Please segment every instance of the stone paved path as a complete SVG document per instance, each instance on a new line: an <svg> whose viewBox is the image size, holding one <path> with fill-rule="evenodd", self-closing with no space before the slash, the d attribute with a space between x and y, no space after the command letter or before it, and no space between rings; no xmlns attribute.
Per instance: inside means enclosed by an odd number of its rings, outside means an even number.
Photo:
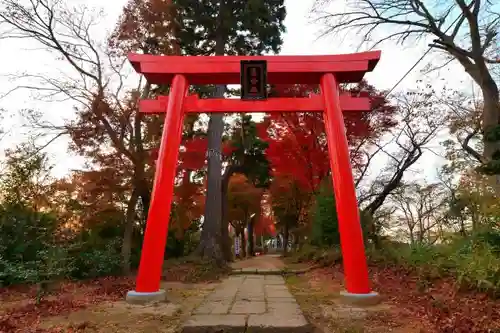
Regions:
<svg viewBox="0 0 500 333"><path fill-rule="evenodd" d="M308 323L295 299L289 291L282 276L274 275L241 275L237 276L231 276L223 281L194 311L191 317L184 323L182 333L279 333L283 332L306 333L312 333L312 326Z"/></svg>
<svg viewBox="0 0 500 333"><path fill-rule="evenodd" d="M230 264L233 269L254 269L252 270L259 269L278 270L282 269L286 266L280 258L280 255L273 255L264 255L258 256L243 260L239 260Z"/></svg>

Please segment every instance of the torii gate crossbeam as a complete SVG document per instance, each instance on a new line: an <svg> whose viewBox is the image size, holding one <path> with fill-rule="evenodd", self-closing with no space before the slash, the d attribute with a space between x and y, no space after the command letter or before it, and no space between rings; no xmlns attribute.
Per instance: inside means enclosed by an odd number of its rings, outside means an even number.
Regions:
<svg viewBox="0 0 500 333"><path fill-rule="evenodd" d="M368 97L353 97L340 94L339 83L360 82L366 72L373 70L380 57L380 51L353 54L316 56L271 56L253 57L231 56L160 56L133 54L129 55L129 60L136 71L143 74L150 84L171 84L170 95L153 100L141 100L140 112L151 114L166 113L161 143L157 160L155 177L135 290L128 293L126 298L132 301L165 298L165 293L159 287L166 243L178 154L180 145L184 113L239 112L323 112L330 159L341 241L345 279L346 297L353 301L359 300L369 303L378 298L376 293L371 291L356 195L343 116L343 112L371 111ZM266 100L200 99L196 96L187 96L189 85L220 84L240 84L240 63L244 60L265 60L267 64L267 79L269 84L319 84L321 94L303 98L270 98Z"/></svg>

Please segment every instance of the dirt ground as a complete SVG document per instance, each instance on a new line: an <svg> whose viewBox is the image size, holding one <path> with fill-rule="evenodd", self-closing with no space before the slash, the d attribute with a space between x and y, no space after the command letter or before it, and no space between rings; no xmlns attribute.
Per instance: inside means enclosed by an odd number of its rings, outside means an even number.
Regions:
<svg viewBox="0 0 500 333"><path fill-rule="evenodd" d="M339 292L344 289L342 283L344 278L340 267L319 268L300 276L288 276L287 282L310 321L320 328L323 333L385 333L389 332L400 333L500 333L500 301L475 291L458 291L452 281L444 279L433 282L424 290L419 289L419 279L413 276L389 269L371 267L371 277L374 289L381 293L382 301L379 306L367 308L356 308L347 306L339 301Z"/></svg>
<svg viewBox="0 0 500 333"><path fill-rule="evenodd" d="M124 300L124 290L120 290L120 297L110 294L106 297L99 285L94 288L82 285L71 288L63 287L55 293L46 297L36 306L32 291L25 290L1 295L0 304L0 333L26 333L30 332L43 333L67 332L90 333L130 333L134 332L153 333L173 333L177 331L182 321L214 287L215 283L190 284L175 282L165 282L161 285L167 292L168 303L161 303L144 306L127 304Z"/></svg>
<svg viewBox="0 0 500 333"><path fill-rule="evenodd" d="M301 275L293 275L287 277L287 283L292 293L297 299L307 318L317 327L319 332L328 333L385 333L389 332L398 333L418 333L422 332L423 326L397 314L397 308L385 302L375 306L363 308L353 307L340 303L339 298L339 293L344 289L339 281L333 280L322 274L318 271L314 271Z"/></svg>

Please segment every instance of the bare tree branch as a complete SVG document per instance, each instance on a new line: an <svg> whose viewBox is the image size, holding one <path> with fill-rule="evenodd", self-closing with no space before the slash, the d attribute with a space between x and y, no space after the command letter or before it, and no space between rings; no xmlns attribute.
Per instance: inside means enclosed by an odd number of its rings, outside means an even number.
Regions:
<svg viewBox="0 0 500 333"><path fill-rule="evenodd" d="M362 42L372 47L390 39L402 44L407 43L411 37L416 40L426 37L433 37L430 47L444 52L462 65L465 71L481 89L484 106L482 113L482 132L486 131L499 125L500 113L499 87L493 78L491 64L500 63L500 58L498 46L500 23L500 16L495 9L493 2L476 0L447 0L439 2L416 0L348 0L348 9L342 12L329 11L327 5L337 2L333 0L317 0L314 11L317 21L324 25L323 35L330 34L341 35L345 37L347 33L354 32L357 38L363 35ZM500 150L500 142L483 141L483 163L492 159L495 151Z"/></svg>
<svg viewBox="0 0 500 333"><path fill-rule="evenodd" d="M384 153L389 159L385 167L376 178L377 180L371 184L365 192L360 195L360 203L365 213L371 216L382 206L389 195L399 187L405 174L420 158L424 153L428 145L435 137L438 131L443 128L442 113L441 106L434 104L435 101L431 99L429 94L406 94L398 96L398 106L402 113L400 125L392 132L392 138L385 145L374 143L377 148L375 153Z"/></svg>

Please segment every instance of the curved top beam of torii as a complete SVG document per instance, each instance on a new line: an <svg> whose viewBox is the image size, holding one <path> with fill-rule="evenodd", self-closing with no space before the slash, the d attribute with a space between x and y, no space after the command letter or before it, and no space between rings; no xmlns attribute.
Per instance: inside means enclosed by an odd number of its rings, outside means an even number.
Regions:
<svg viewBox="0 0 500 333"><path fill-rule="evenodd" d="M284 56L280 55L270 56L166 56L135 54L129 54L128 58L134 68L138 73L142 73L150 83L155 84L170 83L175 74L183 74L191 85L218 84L240 84L240 63L244 60L267 60L267 82L271 84L319 84L321 76L326 73L334 74L338 83L349 83L361 81L366 72L372 71L380 59L381 51L371 51L351 54L303 56Z"/></svg>

